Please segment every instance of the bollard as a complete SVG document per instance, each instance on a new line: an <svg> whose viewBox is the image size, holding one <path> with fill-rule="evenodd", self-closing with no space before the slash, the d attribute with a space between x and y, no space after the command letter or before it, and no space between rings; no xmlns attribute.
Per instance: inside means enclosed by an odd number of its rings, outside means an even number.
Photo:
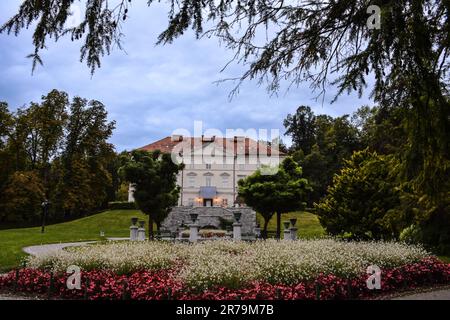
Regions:
<svg viewBox="0 0 450 320"><path fill-rule="evenodd" d="M290 233L290 239L295 241L296 239L297 241L297 232L298 228L294 227L292 227L289 229Z"/></svg>
<svg viewBox="0 0 450 320"><path fill-rule="evenodd" d="M195 224L197 223L193 223L190 225L190 229L189 240L191 243L196 243L198 240L198 235L199 225Z"/></svg>
<svg viewBox="0 0 450 320"><path fill-rule="evenodd" d="M123 280L123 287L122 296L122 300L129 300L130 298L130 294L128 288L128 282L127 280Z"/></svg>
<svg viewBox="0 0 450 320"><path fill-rule="evenodd" d="M242 237L242 224L237 222L235 223L233 223L233 240L236 241L241 241Z"/></svg>
<svg viewBox="0 0 450 320"><path fill-rule="evenodd" d="M133 226L130 226L130 241L137 241L138 239L138 233L139 227L135 225L131 225Z"/></svg>
<svg viewBox="0 0 450 320"><path fill-rule="evenodd" d="M90 285L89 279L87 278L86 277L85 283L84 296L84 300L88 300L89 298L88 290Z"/></svg>
<svg viewBox="0 0 450 320"><path fill-rule="evenodd" d="M316 300L320 300L321 288L319 284L316 284Z"/></svg>
<svg viewBox="0 0 450 320"><path fill-rule="evenodd" d="M50 277L48 290L47 294L48 298L48 300L50 299L53 292L54 286L54 276L53 272L50 272Z"/></svg>
<svg viewBox="0 0 450 320"><path fill-rule="evenodd" d="M137 239L139 241L145 241L146 237L145 232L145 221L139 221L139 226L138 230Z"/></svg>

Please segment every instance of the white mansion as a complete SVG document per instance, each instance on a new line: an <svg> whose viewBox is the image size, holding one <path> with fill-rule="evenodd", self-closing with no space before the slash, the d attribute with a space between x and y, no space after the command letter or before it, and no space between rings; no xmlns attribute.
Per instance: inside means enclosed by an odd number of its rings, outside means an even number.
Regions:
<svg viewBox="0 0 450 320"><path fill-rule="evenodd" d="M239 180L244 178L260 168L276 167L285 155L278 150L278 146L271 147L266 142L259 142L247 137L222 138L210 137L184 137L180 135L175 135L161 139L139 149L150 151L159 150L165 153L171 153L173 160L184 164L184 168L178 175L178 184L181 189L179 206L229 207L237 205L237 184ZM132 188L129 190L129 201L134 201Z"/></svg>

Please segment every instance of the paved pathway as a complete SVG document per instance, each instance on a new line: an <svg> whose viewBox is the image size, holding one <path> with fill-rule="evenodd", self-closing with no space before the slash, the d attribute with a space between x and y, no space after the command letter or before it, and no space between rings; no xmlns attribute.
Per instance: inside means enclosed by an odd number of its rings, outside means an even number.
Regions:
<svg viewBox="0 0 450 320"><path fill-rule="evenodd" d="M439 290L428 292L420 293L409 295L394 298L391 300L450 300L450 289L442 289L444 290Z"/></svg>
<svg viewBox="0 0 450 320"><path fill-rule="evenodd" d="M22 249L25 253L36 256L44 254L56 252L65 248L71 247L75 247L84 246L90 244L96 243L98 241L84 241L86 242L81 242L63 243L55 244L37 245L33 246L25 247ZM127 240L130 238L108 238L109 241L118 241Z"/></svg>
<svg viewBox="0 0 450 320"><path fill-rule="evenodd" d="M3 300L41 300L40 298L31 296L24 296L9 294L0 294L0 301Z"/></svg>
<svg viewBox="0 0 450 320"><path fill-rule="evenodd" d="M70 247L84 246L85 245L94 243L97 241L88 241L86 242L62 243L56 244L39 245L26 247L23 248L23 251L28 254L36 256L49 253L56 252L65 248Z"/></svg>

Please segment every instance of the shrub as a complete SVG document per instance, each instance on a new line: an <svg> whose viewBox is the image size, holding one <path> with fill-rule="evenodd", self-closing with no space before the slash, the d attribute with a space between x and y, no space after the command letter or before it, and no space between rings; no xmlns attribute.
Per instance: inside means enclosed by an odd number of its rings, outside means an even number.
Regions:
<svg viewBox="0 0 450 320"><path fill-rule="evenodd" d="M402 230L401 234L400 232L399 240L409 244L418 244L422 242L422 233L419 226L415 225L412 225Z"/></svg>
<svg viewBox="0 0 450 320"><path fill-rule="evenodd" d="M316 206L320 222L331 235L343 235L348 232L353 238L362 239L396 239L404 226L405 221L397 221L398 216L393 212L400 202L399 194L394 181L390 174L390 163L393 159L370 152L366 150L353 153L350 160L345 161L345 167L333 178L333 184L329 187L327 196Z"/></svg>
<svg viewBox="0 0 450 320"><path fill-rule="evenodd" d="M109 202L108 205L108 209L111 210L137 210L137 207L135 202L117 201L119 202Z"/></svg>

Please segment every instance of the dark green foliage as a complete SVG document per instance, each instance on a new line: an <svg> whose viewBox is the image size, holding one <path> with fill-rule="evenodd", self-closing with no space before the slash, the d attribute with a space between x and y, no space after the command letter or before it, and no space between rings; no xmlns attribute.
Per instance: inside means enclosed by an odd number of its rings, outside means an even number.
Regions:
<svg viewBox="0 0 450 320"><path fill-rule="evenodd" d="M263 175L259 169L253 174L238 182L239 186L239 195L245 202L249 206L259 212L264 219L263 236L267 237L267 227L270 220L275 213L279 215L286 213L303 209L305 206L305 201L310 188L307 180L302 177L302 169L297 162L290 157L287 157L280 166L278 171L274 174L270 175ZM280 226L277 224L277 235L279 238Z"/></svg>
<svg viewBox="0 0 450 320"><path fill-rule="evenodd" d="M108 122L106 109L104 105L97 101L89 101L76 97L70 104L67 93L56 90L52 90L38 103L32 102L29 107L19 110L13 114L9 112L5 103L0 104L0 186L0 215L7 217L8 222L18 222L37 223L40 214L36 212L36 205L47 199L51 200L50 219L72 218L84 215L107 206L107 201L114 200L115 194L114 176L117 181L117 161L113 146L107 142L115 126L114 122Z"/></svg>
<svg viewBox="0 0 450 320"><path fill-rule="evenodd" d="M344 160L350 157L353 152L361 147L358 128L349 120L349 116L344 116L335 118L325 115L315 115L309 107L300 106L294 115L288 115L284 122L286 130L286 134L292 136L293 144L291 148L292 157L303 167L304 176L309 182L314 191L308 195L308 204L311 205L325 195L327 187L331 184L333 175L338 172L342 165Z"/></svg>
<svg viewBox="0 0 450 320"><path fill-rule="evenodd" d="M25 222L35 221L39 219L41 215L41 204L45 196L43 183L39 176L35 172L29 171L25 172L21 171L17 171L10 176L8 181L2 190L0 198L0 223Z"/></svg>
<svg viewBox="0 0 450 320"><path fill-rule="evenodd" d="M305 154L309 154L313 146L316 142L316 118L314 114L309 106L300 106L293 115L289 114L284 121L284 126L286 130L285 134L291 136L292 140L292 148L295 150L302 150Z"/></svg>
<svg viewBox="0 0 450 320"><path fill-rule="evenodd" d="M399 219L394 209L400 204L400 193L396 187L395 178L391 173L391 169L395 164L394 159L365 150L363 151L355 152L349 160L345 161L345 165L341 170L339 174L334 177L333 184L329 187L327 196L315 207L321 223L330 234L337 235L350 234L353 238L362 239L397 239L400 233L411 221L411 217L406 217Z"/></svg>
<svg viewBox="0 0 450 320"><path fill-rule="evenodd" d="M177 184L177 173L182 169L182 165L179 165L173 162L170 154L163 154L158 151L151 152L136 150L127 155L121 155L125 158L124 165L120 168L120 172L123 178L134 186L134 197L137 207L144 213L149 216L149 231L150 239L153 239L153 222L155 222L159 231L160 225L167 216L172 208L177 204L180 190Z"/></svg>
<svg viewBox="0 0 450 320"><path fill-rule="evenodd" d="M134 202L121 201L118 201L114 202L109 202L108 205L108 209L111 210L136 210L137 208L136 203Z"/></svg>

